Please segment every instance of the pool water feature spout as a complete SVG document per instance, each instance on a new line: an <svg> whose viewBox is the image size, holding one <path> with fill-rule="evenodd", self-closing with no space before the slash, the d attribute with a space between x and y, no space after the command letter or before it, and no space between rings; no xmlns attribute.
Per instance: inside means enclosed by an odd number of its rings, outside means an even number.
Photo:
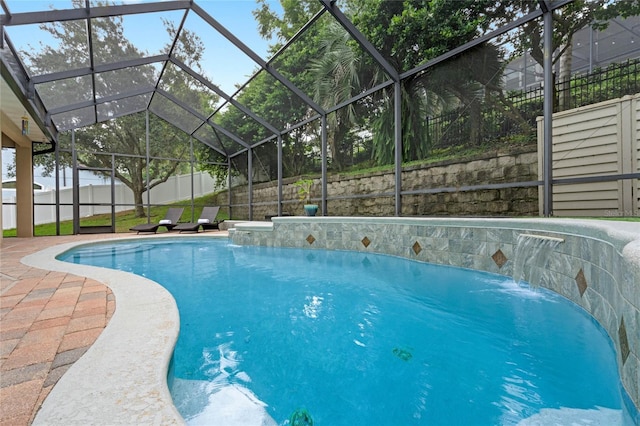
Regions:
<svg viewBox="0 0 640 426"><path fill-rule="evenodd" d="M555 237L531 234L520 234L517 239L515 258L515 263L513 271L513 278L516 283L520 283L527 280L532 287L539 287L542 277L543 272L547 269L549 258L554 249L560 244L564 242L564 239ZM528 274L528 280L526 279Z"/></svg>

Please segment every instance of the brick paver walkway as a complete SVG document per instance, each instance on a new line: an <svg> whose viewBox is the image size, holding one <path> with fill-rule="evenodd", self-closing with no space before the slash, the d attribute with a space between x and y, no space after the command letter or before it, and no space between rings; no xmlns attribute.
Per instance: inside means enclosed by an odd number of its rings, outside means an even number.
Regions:
<svg viewBox="0 0 640 426"><path fill-rule="evenodd" d="M115 300L109 288L97 281L65 273L47 271L20 264L20 258L49 246L85 239L114 238L113 234L103 236L87 235L55 237L17 238L7 238L0 240L0 426L18 426L31 424L39 407L55 384L68 368L87 351L103 330L115 310Z"/></svg>

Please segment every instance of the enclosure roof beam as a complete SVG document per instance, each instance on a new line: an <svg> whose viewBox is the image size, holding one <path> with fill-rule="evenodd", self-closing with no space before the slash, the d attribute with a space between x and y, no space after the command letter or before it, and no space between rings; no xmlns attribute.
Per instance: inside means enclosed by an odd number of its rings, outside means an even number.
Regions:
<svg viewBox="0 0 640 426"><path fill-rule="evenodd" d="M327 109L327 115L349 105L350 104L366 97L395 83L391 80L387 81L379 84L351 98L343 102L332 107Z"/></svg>
<svg viewBox="0 0 640 426"><path fill-rule="evenodd" d="M208 141L202 139L194 135L192 135L195 139L211 148L226 158L227 156L228 158L228 153L216 146L212 144Z"/></svg>
<svg viewBox="0 0 640 426"><path fill-rule="evenodd" d="M146 86L130 91L96 99L95 101L92 100L80 102L63 106L49 110L49 115L54 115L69 112L80 109L95 106L106 103L128 98L151 93L156 89L152 86Z"/></svg>
<svg viewBox="0 0 640 426"><path fill-rule="evenodd" d="M611 25L616 25L620 27L624 30L632 34L637 37L640 37L640 32L636 30L636 27L623 24L619 19L620 18L616 18L611 21Z"/></svg>
<svg viewBox="0 0 640 426"><path fill-rule="evenodd" d="M302 121L288 127L282 131L282 135L288 133L309 123L321 118L323 116L319 114L315 115L310 117Z"/></svg>
<svg viewBox="0 0 640 426"><path fill-rule="evenodd" d="M269 65L278 57L283 53L298 39L310 28L311 28L320 17L326 13L326 9L322 8L313 16L290 38L281 46L267 62Z"/></svg>
<svg viewBox="0 0 640 426"><path fill-rule="evenodd" d="M92 19L86 19L87 37L87 44L89 51L89 55L90 67L93 71L95 68L95 64L94 51L93 40ZM98 120L98 113L97 106L95 103L97 98L96 81L95 72L91 72L91 86L92 96L94 103L93 111L94 117L94 121L97 122ZM88 13L90 9L90 0L85 0L86 9Z"/></svg>
<svg viewBox="0 0 640 426"><path fill-rule="evenodd" d="M250 146L246 142L236 135L229 131L225 129L221 126L211 121L206 117L169 93L161 89L156 89L156 92L160 94L174 103L183 109L209 125L214 128L241 145L248 148ZM193 132L190 134L193 135Z"/></svg>
<svg viewBox="0 0 640 426"><path fill-rule="evenodd" d="M323 116L319 114L316 114L304 120L286 128L286 129L282 130L279 135L272 135L263 139L252 145L251 144L251 148L255 148L264 144L274 139L280 135L284 135L313 121L320 119Z"/></svg>
<svg viewBox="0 0 640 426"><path fill-rule="evenodd" d="M107 118L103 120L99 120L96 122L102 122L111 120L117 118L128 116L146 111L148 109L145 107L140 107L135 109L127 111L124 111L111 115Z"/></svg>
<svg viewBox="0 0 640 426"><path fill-rule="evenodd" d="M169 55L165 54L120 61L112 63L99 65L95 65L92 71L92 67L86 67L35 76L31 77L31 84L40 84L60 80L88 75L92 73L101 73L133 67L142 66L158 62L169 61Z"/></svg>
<svg viewBox="0 0 640 426"><path fill-rule="evenodd" d="M265 138L263 139L253 145L252 144L252 148L255 148L260 146L266 143L275 139L277 139L278 135L272 135Z"/></svg>
<svg viewBox="0 0 640 426"><path fill-rule="evenodd" d="M538 0L538 3L542 12L545 13L549 12L551 10L549 6L549 2L548 2L545 0Z"/></svg>
<svg viewBox="0 0 640 426"><path fill-rule="evenodd" d="M177 44L179 40L179 37L184 27L187 17L189 13L189 10L186 10L183 15L178 28L173 39L168 53L170 57L172 56ZM155 88L158 89L161 81L164 76L166 70L168 65L169 61L164 61L161 70L156 81ZM148 109L150 107L152 102L155 95L155 91L150 98L147 104Z"/></svg>
<svg viewBox="0 0 640 426"><path fill-rule="evenodd" d="M275 127L254 113L248 108L234 99L217 86L178 59L174 57L171 57L170 61L179 67L185 72L206 86L227 101L244 113L269 130L274 134L278 134L279 132Z"/></svg>
<svg viewBox="0 0 640 426"><path fill-rule="evenodd" d="M0 16L0 24L7 26L59 22L126 15L187 9L191 8L192 0L175 0L173 1L104 6L96 7L53 10L34 12L13 13L13 14Z"/></svg>
<svg viewBox="0 0 640 426"><path fill-rule="evenodd" d="M273 77L304 101L307 105L319 113L324 113L323 108L280 73L273 67L247 46L232 33L212 17L198 5L194 3L190 8L228 40L260 66Z"/></svg>
<svg viewBox="0 0 640 426"><path fill-rule="evenodd" d="M241 155L249 150L250 149L246 148L241 150L233 154L229 155L229 158L230 160L240 155Z"/></svg>
<svg viewBox="0 0 640 426"><path fill-rule="evenodd" d="M7 6L4 0L0 0L0 6L3 10L5 14L6 15L10 17L12 15Z"/></svg>
<svg viewBox="0 0 640 426"><path fill-rule="evenodd" d="M399 73L381 54L373 45L355 26L344 14L337 6L335 0L320 0L324 7L360 45L385 71L390 78L395 82L400 80Z"/></svg>

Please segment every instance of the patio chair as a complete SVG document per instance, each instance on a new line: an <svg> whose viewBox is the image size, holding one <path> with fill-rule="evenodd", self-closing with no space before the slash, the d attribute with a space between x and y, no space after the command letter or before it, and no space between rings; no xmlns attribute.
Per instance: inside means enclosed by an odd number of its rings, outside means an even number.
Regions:
<svg viewBox="0 0 640 426"><path fill-rule="evenodd" d="M131 231L137 231L137 233L144 232L151 232L156 233L159 227L163 226L167 228L167 231L171 231L177 224L185 208L172 207L167 210L165 217L156 224L149 223L136 225L130 228Z"/></svg>
<svg viewBox="0 0 640 426"><path fill-rule="evenodd" d="M201 226L204 232L208 229L219 229L219 223L221 222L216 219L220 208L219 206L205 206L202 210L200 217L197 222L181 223L177 225L174 229L183 232L199 232L199 229Z"/></svg>

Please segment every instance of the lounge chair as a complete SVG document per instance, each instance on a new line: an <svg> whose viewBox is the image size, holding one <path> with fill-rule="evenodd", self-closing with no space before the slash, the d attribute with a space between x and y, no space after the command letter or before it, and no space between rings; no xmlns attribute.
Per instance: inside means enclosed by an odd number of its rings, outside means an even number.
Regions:
<svg viewBox="0 0 640 426"><path fill-rule="evenodd" d="M219 229L219 223L221 222L216 219L220 208L219 206L205 206L202 210L200 217L197 222L181 223L177 225L174 229L183 232L199 232L199 228L202 227L203 231L210 229Z"/></svg>
<svg viewBox="0 0 640 426"><path fill-rule="evenodd" d="M156 233L159 227L163 226L167 228L167 231L171 231L177 224L185 208L178 208L174 207L168 209L164 219L160 220L157 224L153 224L149 223L136 225L129 229L132 231L137 231L137 233L144 232L151 232Z"/></svg>

